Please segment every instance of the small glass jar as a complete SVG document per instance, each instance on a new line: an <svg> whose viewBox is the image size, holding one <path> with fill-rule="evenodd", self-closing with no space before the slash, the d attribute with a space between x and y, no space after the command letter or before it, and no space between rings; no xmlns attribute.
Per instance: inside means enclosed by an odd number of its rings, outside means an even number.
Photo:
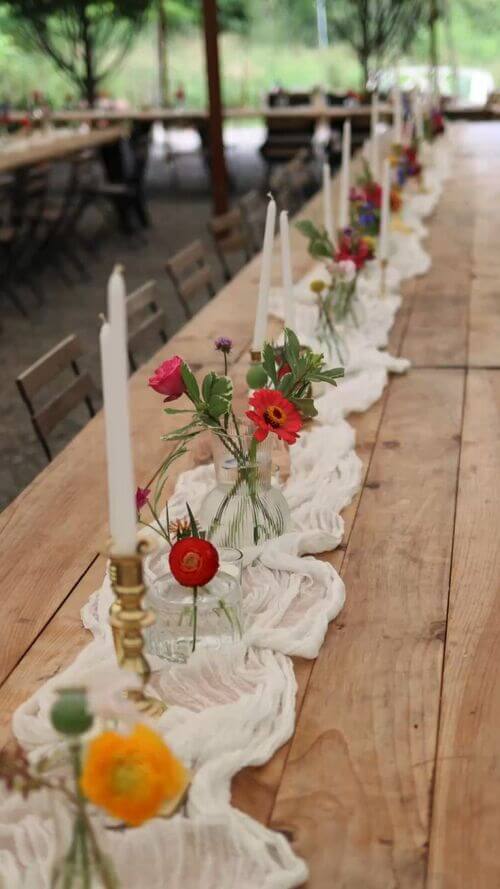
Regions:
<svg viewBox="0 0 500 889"><path fill-rule="evenodd" d="M207 536L216 546L233 547L243 550L284 534L291 526L290 510L280 489L273 481L272 435L258 445L255 460L239 464L215 435L212 444L217 484L204 499L199 516L201 526L206 530ZM240 433L247 454L253 434L253 429L241 423Z"/></svg>
<svg viewBox="0 0 500 889"><path fill-rule="evenodd" d="M219 548L219 570L215 577L205 586L193 589L179 584L168 569L159 574L159 561L150 571L147 598L148 605L155 611L156 622L145 631L146 652L174 662L185 662L194 651L203 648L218 649L225 645L239 641L242 635L241 580L242 553L236 549ZM166 556L163 564L169 565Z"/></svg>

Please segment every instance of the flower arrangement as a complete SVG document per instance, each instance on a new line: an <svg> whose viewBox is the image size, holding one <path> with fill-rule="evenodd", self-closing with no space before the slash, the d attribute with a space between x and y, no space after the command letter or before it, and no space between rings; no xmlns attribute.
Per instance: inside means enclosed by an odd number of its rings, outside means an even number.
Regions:
<svg viewBox="0 0 500 889"><path fill-rule="evenodd" d="M439 108L432 108L424 118L424 134L426 139L432 142L438 136L445 132L445 124L444 117Z"/></svg>
<svg viewBox="0 0 500 889"><path fill-rule="evenodd" d="M316 227L310 220L302 220L295 224L298 229L309 241L308 249L311 256L318 259L338 262L349 260L353 262L357 271L362 270L366 262L374 258L375 252L375 239L371 236L364 234L356 227L349 227L342 230L338 233L338 241L336 245L333 244L325 229Z"/></svg>
<svg viewBox="0 0 500 889"><path fill-rule="evenodd" d="M362 172L355 185L350 192L350 214L352 227L363 235L372 238L378 236L380 230L382 199L382 187L373 177L368 163L364 162ZM390 204L392 212L398 212L402 204L402 199L400 189L393 185L391 191Z"/></svg>
<svg viewBox="0 0 500 889"><path fill-rule="evenodd" d="M59 758L57 768L47 757L31 762L21 747L0 752L0 779L10 791L19 793L25 798L44 789L68 809L73 823L70 845L53 864L51 884L54 889L73 889L77 887L94 885L97 881L106 889L118 889L119 883L113 863L100 847L89 804L118 820L123 826L136 827L153 818L172 814L182 800L189 785L190 777L184 766L173 754L160 736L146 725L135 724L130 733L103 731L89 738L87 734L95 727L94 715L89 709L85 689L81 688L60 689L50 714L53 727L67 742L67 755L63 773Z"/></svg>
<svg viewBox="0 0 500 889"><path fill-rule="evenodd" d="M157 474L154 498L144 500L142 490L138 496L138 503L148 504L154 519L158 522L158 503L170 467L174 461L187 452L188 445L201 433L209 431L223 448L227 467L235 469L234 479L209 522L202 527L208 540L218 536L227 506L242 489L246 490L253 515L252 544L280 534L286 529L281 515L273 517L260 492L260 473L265 461L260 449L270 436L292 445L297 441L305 419L313 417L317 414L312 393L312 384L318 382L336 385L336 379L343 375L343 368L327 368L323 355L302 349L294 331L285 329L283 346L277 353L271 344L265 344L262 353L263 384L250 398L243 420L237 417L233 405L233 385L227 373L227 357L231 347L230 341L220 337L215 343L224 358L224 374L208 372L200 386L188 365L176 356L164 362L149 379L149 385L170 403L184 393L192 405L188 408L179 409L168 406L163 409L168 414L190 415L187 424L162 437L175 445ZM241 547L242 543L235 523L233 537L224 544ZM163 526L163 535L169 540L168 519L167 526Z"/></svg>
<svg viewBox="0 0 500 889"><path fill-rule="evenodd" d="M408 178L421 178L422 166L419 159L418 150L418 142L415 140L408 145L393 145L390 158L391 164L395 170L397 185L401 188L406 182Z"/></svg>

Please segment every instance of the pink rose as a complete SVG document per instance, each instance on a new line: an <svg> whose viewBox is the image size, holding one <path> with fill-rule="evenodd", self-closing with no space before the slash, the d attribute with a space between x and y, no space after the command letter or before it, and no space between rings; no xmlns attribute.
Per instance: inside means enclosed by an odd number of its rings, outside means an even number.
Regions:
<svg viewBox="0 0 500 889"><path fill-rule="evenodd" d="M339 271L344 280L348 283L351 283L354 279L356 275L356 267L354 261L347 259L338 261L338 265Z"/></svg>
<svg viewBox="0 0 500 889"><path fill-rule="evenodd" d="M149 379L148 383L150 387L160 394L165 396L164 401L168 402L178 399L185 391L185 387L181 372L183 361L179 356L175 356L163 362Z"/></svg>

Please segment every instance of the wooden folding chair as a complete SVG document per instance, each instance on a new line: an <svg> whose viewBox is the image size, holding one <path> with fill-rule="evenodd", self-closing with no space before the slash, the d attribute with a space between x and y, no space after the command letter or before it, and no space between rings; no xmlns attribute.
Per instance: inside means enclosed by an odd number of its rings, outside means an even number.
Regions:
<svg viewBox="0 0 500 889"><path fill-rule="evenodd" d="M239 206L241 210L246 228L248 237L254 254L260 251L264 234L266 214L267 209L266 203L260 193L255 190L251 190L239 200Z"/></svg>
<svg viewBox="0 0 500 889"><path fill-rule="evenodd" d="M243 254L245 262L249 260L252 252L241 209L236 207L227 212L211 219L208 224L208 229L214 243L214 247L221 264L226 281L230 280L233 274L227 258Z"/></svg>
<svg viewBox="0 0 500 889"><path fill-rule="evenodd" d="M130 365L133 372L137 369L138 365L135 353L145 345L151 338L151 334L158 334L162 343L167 343L166 320L164 311L158 307L156 299L156 281L150 280L127 297L126 304L129 330L128 341L128 350Z"/></svg>
<svg viewBox="0 0 500 889"><path fill-rule="evenodd" d="M189 320L192 316L190 301L202 293L207 293L210 299L215 295L215 289L213 281L212 270L208 262L205 248L200 240L196 240L173 256L166 264L165 268L173 284L186 316Z"/></svg>
<svg viewBox="0 0 500 889"><path fill-rule="evenodd" d="M88 370L81 373L77 361L82 356L83 352L79 339L74 335L70 335L21 374L16 380L21 396L27 407L35 431L49 463L53 457L46 437L70 412L83 401L86 405L91 418L95 413L92 397L96 395L96 390ZM66 370L71 370L75 378L58 394L52 397L38 408L34 404L33 399L41 389L51 383Z"/></svg>

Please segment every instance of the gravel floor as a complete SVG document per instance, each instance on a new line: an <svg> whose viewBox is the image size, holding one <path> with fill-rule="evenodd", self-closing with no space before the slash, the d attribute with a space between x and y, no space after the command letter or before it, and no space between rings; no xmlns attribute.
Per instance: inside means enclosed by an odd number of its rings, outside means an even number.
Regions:
<svg viewBox="0 0 500 889"><path fill-rule="evenodd" d="M47 463L32 429L27 412L15 385L15 376L71 332L79 335L87 356L83 365L89 367L95 381L100 386L99 367L97 358L98 316L104 310L107 279L115 262L120 261L125 264L127 285L129 291L151 278L157 279L159 300L167 315L170 335L185 321L162 267L167 257L196 237L204 237L210 208L206 174L198 157L192 155L179 162L175 176L166 166L161 145L155 142L148 170L149 205L153 222L146 244L123 237L109 227L99 235L99 253L88 260L89 281L76 280L69 287L50 271L44 274L43 281L46 299L40 307L31 294L22 294L30 317L26 320L7 304L1 304L0 358L3 372L0 376L0 509L8 504L37 474ZM238 193L243 193L253 187L259 187L263 180L263 169L257 149L263 134L257 128L236 130L228 135L228 161L233 182ZM50 439L56 453L86 422L87 415L83 408L56 429ZM88 226L95 224L89 217Z"/></svg>

